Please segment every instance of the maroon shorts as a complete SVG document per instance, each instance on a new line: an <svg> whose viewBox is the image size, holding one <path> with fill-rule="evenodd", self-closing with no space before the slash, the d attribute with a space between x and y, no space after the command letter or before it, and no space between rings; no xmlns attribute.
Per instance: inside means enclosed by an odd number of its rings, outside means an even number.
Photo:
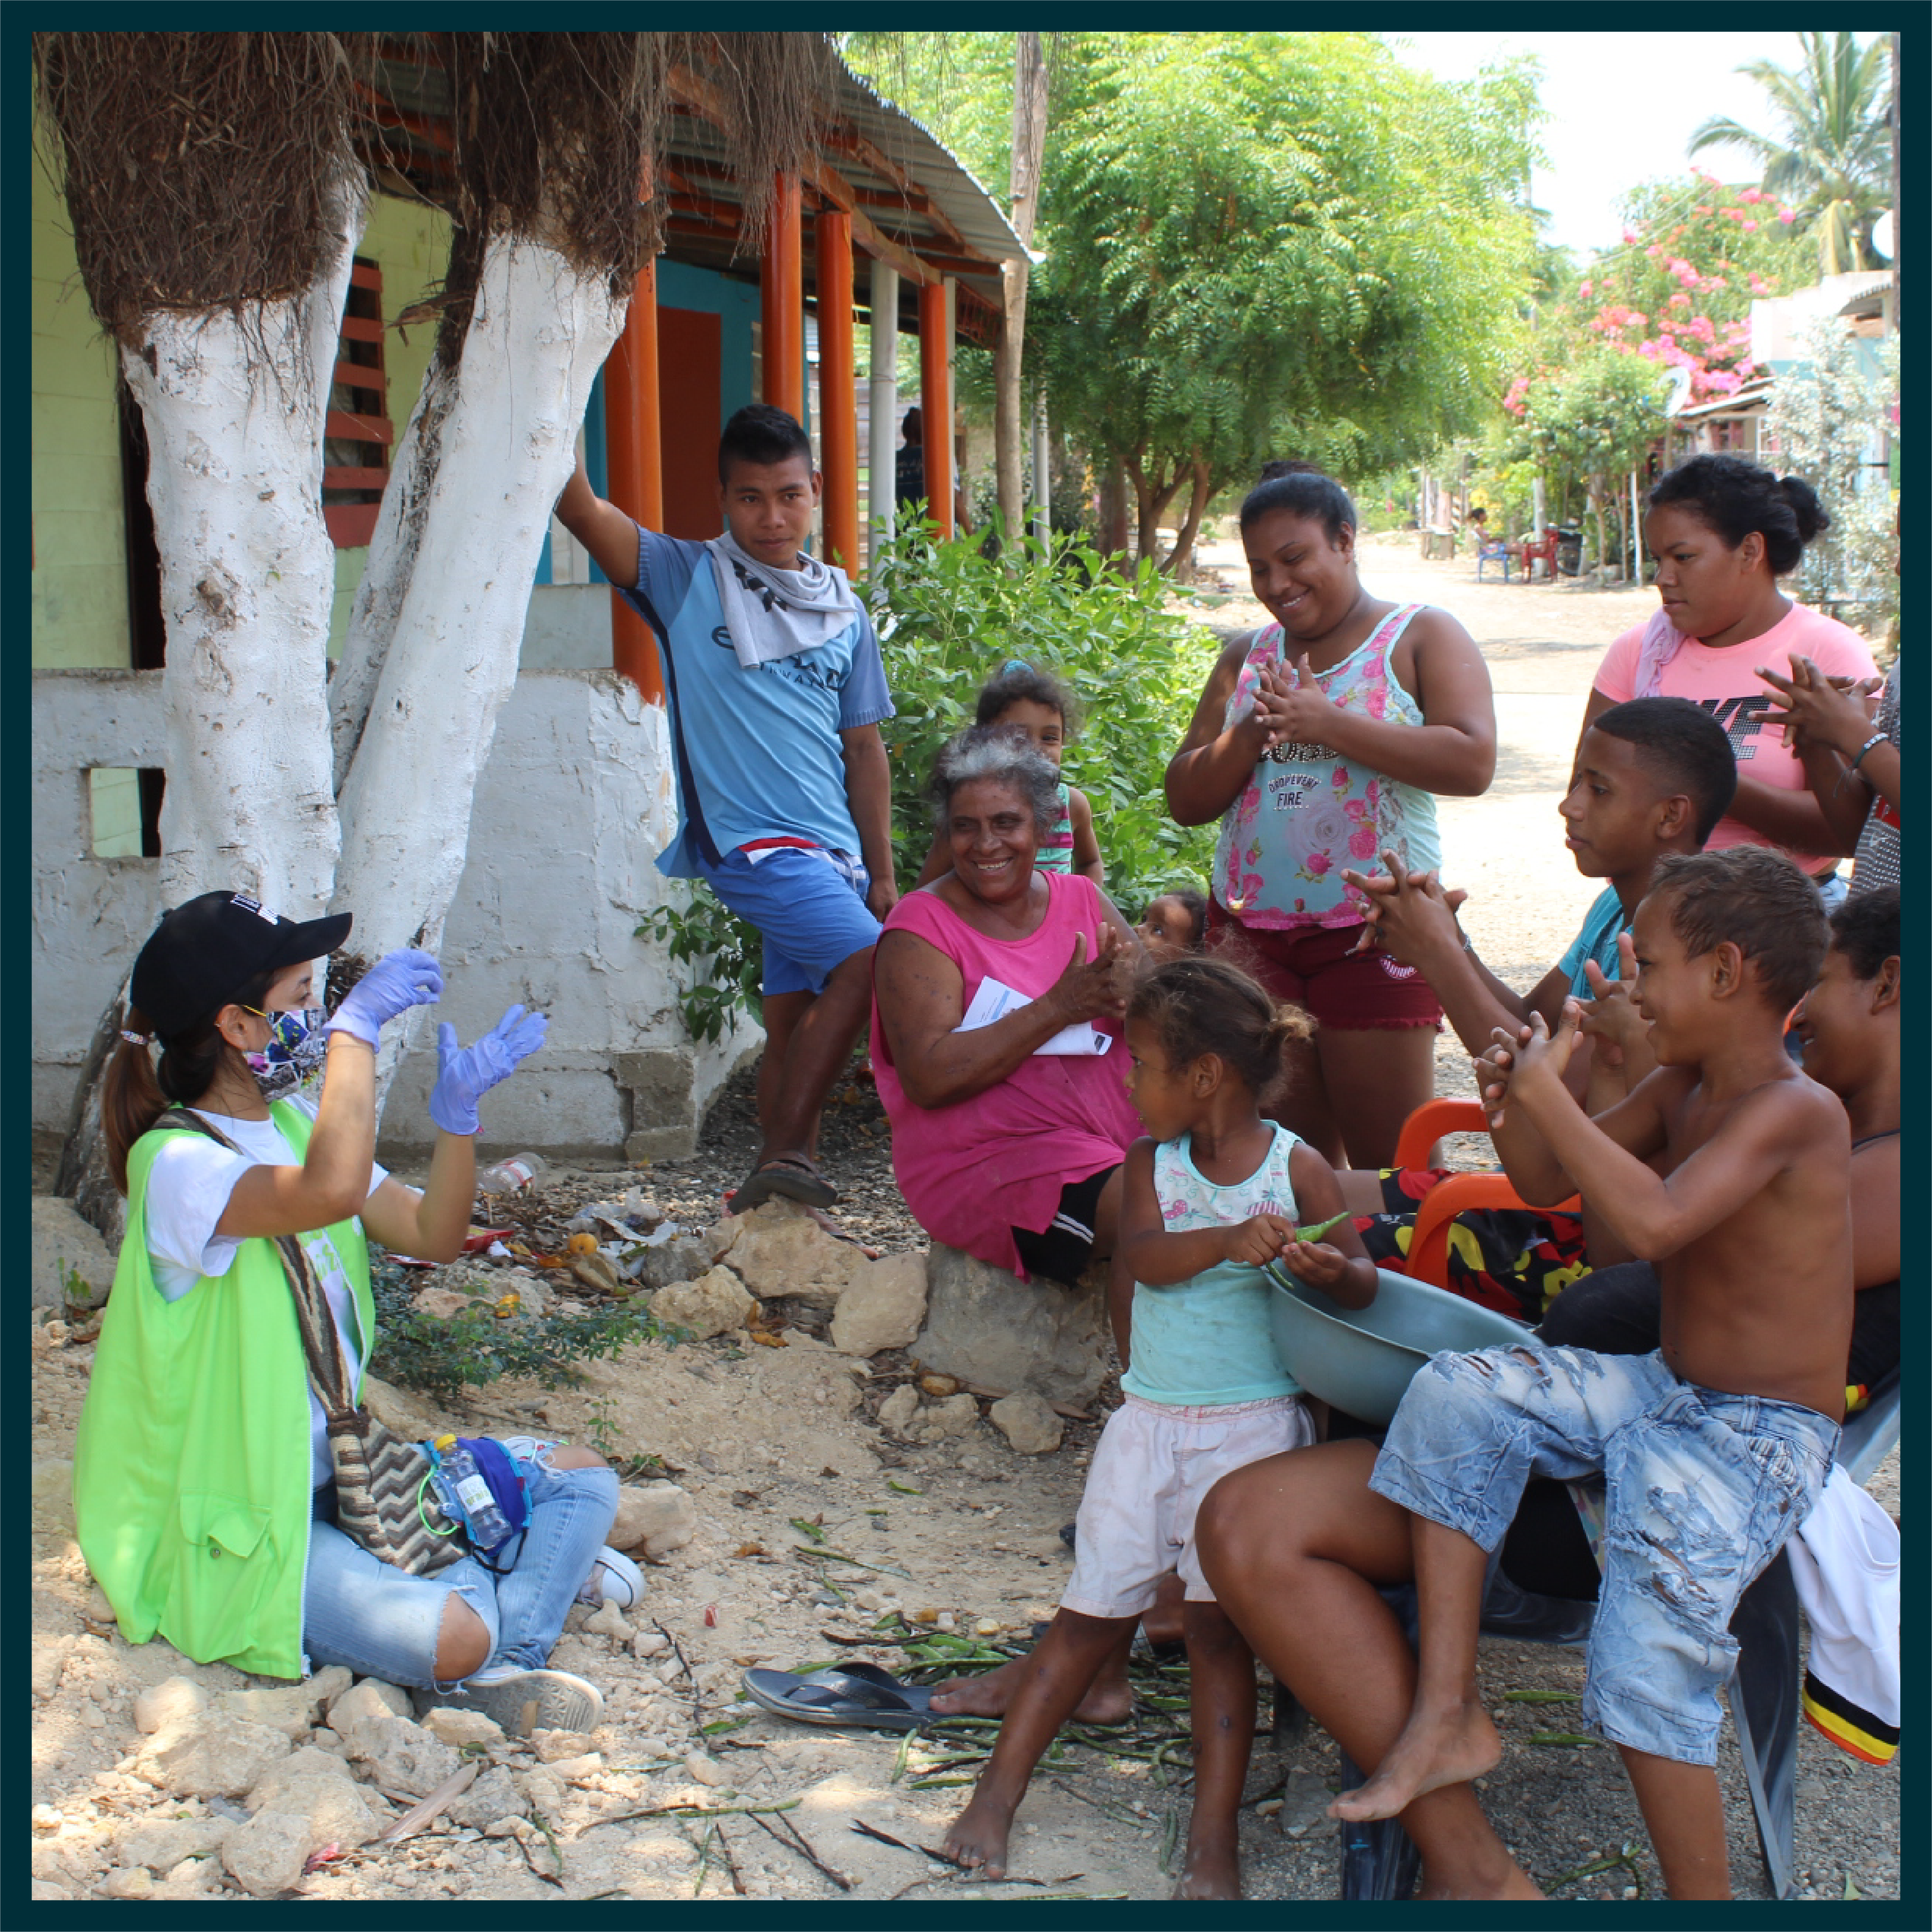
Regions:
<svg viewBox="0 0 1932 1932"><path fill-rule="evenodd" d="M1322 1026L1341 1031L1439 1026L1443 1009L1423 974L1378 950L1351 955L1363 931L1362 925L1274 930L1247 926L1211 898L1206 920L1205 944L1253 976L1276 1000L1300 1006Z"/></svg>

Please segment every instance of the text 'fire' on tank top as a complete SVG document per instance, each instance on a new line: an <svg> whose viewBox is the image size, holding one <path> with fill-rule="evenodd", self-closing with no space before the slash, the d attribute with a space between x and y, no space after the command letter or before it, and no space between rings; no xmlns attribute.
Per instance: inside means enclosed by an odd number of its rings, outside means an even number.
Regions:
<svg viewBox="0 0 1932 1932"><path fill-rule="evenodd" d="M1215 896L1244 924L1268 930L1349 926L1362 923L1365 901L1341 879L1342 868L1378 871L1381 852L1393 850L1411 871L1436 869L1441 860L1433 795L1341 756L1325 744L1289 742L1275 746L1264 756L1222 822L1214 867ZM1422 605L1399 606L1341 663L1313 673L1329 700L1337 707L1405 726L1423 724L1422 711L1390 669L1394 647ZM1250 714L1262 667L1284 664L1283 633L1278 623L1257 632L1224 714L1224 730Z"/></svg>

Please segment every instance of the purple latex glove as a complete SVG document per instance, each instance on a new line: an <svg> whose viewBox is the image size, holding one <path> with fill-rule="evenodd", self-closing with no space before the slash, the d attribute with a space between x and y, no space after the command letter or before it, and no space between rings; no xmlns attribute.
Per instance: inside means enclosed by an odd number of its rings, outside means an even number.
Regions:
<svg viewBox="0 0 1932 1932"><path fill-rule="evenodd" d="M509 1076L518 1063L543 1044L547 1026L547 1017L513 1004L492 1030L467 1048L461 1047L456 1028L446 1021L439 1027L438 1047L439 1073L427 1104L432 1122L442 1131L457 1135L475 1135L480 1126L477 1102L483 1094Z"/></svg>
<svg viewBox="0 0 1932 1932"><path fill-rule="evenodd" d="M439 964L432 954L420 949L401 949L387 954L368 971L342 1000L325 1030L326 1034L340 1030L372 1046L376 1045L382 1023L416 1005L437 1002L443 987Z"/></svg>

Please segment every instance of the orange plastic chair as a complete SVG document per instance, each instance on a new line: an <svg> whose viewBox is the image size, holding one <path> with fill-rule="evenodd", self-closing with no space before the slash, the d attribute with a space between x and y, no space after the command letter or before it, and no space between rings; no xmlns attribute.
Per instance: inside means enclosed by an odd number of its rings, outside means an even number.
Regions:
<svg viewBox="0 0 1932 1932"><path fill-rule="evenodd" d="M1450 1230L1456 1215L1468 1210L1505 1208L1574 1216L1580 1214L1580 1197L1575 1196L1552 1208L1529 1210L1503 1173L1454 1173L1436 1183L1417 1203L1414 1225L1404 1271L1411 1278L1450 1290L1448 1248ZM1479 1104L1471 1101L1439 1099L1427 1103L1409 1116L1398 1138L1395 1163L1400 1167L1425 1168L1434 1143L1449 1132L1487 1132L1487 1120Z"/></svg>

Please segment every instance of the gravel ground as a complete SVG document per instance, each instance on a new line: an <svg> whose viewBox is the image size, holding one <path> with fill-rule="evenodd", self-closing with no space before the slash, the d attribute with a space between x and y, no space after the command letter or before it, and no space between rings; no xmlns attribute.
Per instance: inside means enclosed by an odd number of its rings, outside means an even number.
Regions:
<svg viewBox="0 0 1932 1932"><path fill-rule="evenodd" d="M964 1792L920 1778L945 1769L877 1734L806 1731L732 1706L739 1666L825 1659L835 1630L890 1668L905 1653L877 1643L881 1610L1015 1645L1056 1601L1067 1566L1056 1529L1072 1516L1101 1417L1072 1423L1057 1453L1021 1458L988 1424L926 1447L890 1442L873 1422L883 1396L918 1372L902 1351L873 1358L858 1397L820 1336L823 1313L793 1302L767 1305L785 1346L644 1344L565 1392L499 1382L441 1419L505 1432L531 1426L659 1461L693 1497L700 1525L692 1544L653 1569L645 1615L678 1641L705 1684L674 1724L641 1663L581 1630L562 1639L556 1661L597 1677L610 1702L594 1742L603 1759L546 1799L562 1873L505 1841L435 1829L390 1851L369 1848L304 1878L291 1895L315 1898L838 1897L831 1882L743 1817L717 1821L730 1867L696 1825L638 1811L676 1801L781 1803L856 1898L1078 1896L1159 1899L1172 1886L1163 1854L1185 1820L1186 1789L1158 1764L1075 1745L1028 1795L1015 1841L1015 1868L1035 1886L968 1884L906 1850L854 1835L859 1818L914 1845L935 1844ZM1442 603L1481 642L1496 682L1502 752L1490 793L1443 806L1446 877L1471 892L1465 921L1486 959L1525 987L1562 951L1592 895L1562 847L1553 813L1595 663L1607 641L1648 610L1645 593L1474 582L1472 563L1422 564L1408 542L1367 540L1363 574L1379 594ZM127 1775L133 1693L177 1671L219 1690L245 1681L223 1667L192 1667L160 1642L131 1650L115 1630L56 1511L41 1509L37 1483L31 1616L36 1693L32 1800L61 1814L36 1820L33 1874L47 1896L97 1896L127 1873L131 1832L188 1814ZM1580 1655L1547 1647L1485 1642L1481 1679L1511 1748L1483 1790L1490 1816L1538 1882L1563 1898L1656 1897L1660 1879L1616 1753L1601 1744L1532 1744L1538 1734L1566 1733L1571 1706L1508 1694L1574 1695L1582 1681ZM1803 1728L1797 1778L1799 1888L1813 1898L1896 1896L1900 1866L1897 1773L1851 1761ZM1257 1742L1242 1839L1251 1897L1330 1900L1337 1891L1338 1844L1322 1812L1337 1769L1334 1747L1312 1730L1300 1743ZM749 1074L720 1094L692 1158L637 1171L614 1164L556 1171L512 1214L540 1250L584 1202L641 1186L679 1222L708 1223L755 1151ZM834 1096L821 1149L850 1234L884 1253L922 1245L891 1178L889 1137L869 1084L856 1078ZM33 1351L34 1458L68 1458L92 1348L82 1335ZM1180 607L1220 627L1259 622L1233 546L1207 550L1210 581ZM1740 1767L1728 1728L1720 1759L1739 1895L1766 1896ZM723 1767L724 1791L691 1783L676 1760L694 1725L731 1723L703 1742ZM845 1573L801 1550L797 1522L816 1516L840 1546L879 1558ZM219 1867L209 1861L155 1873L157 1896L218 1896ZM1466 1062L1450 1041L1441 1053L1441 1091L1470 1092ZM1898 1514L1896 1456L1872 1487Z"/></svg>

